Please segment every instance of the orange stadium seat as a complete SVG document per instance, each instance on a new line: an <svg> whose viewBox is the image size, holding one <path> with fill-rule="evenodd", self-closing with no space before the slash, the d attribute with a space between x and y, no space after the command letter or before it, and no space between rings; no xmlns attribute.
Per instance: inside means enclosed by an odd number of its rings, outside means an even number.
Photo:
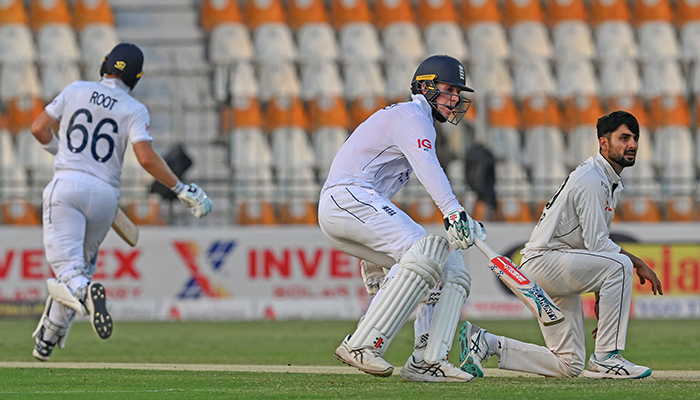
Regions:
<svg viewBox="0 0 700 400"><path fill-rule="evenodd" d="M291 28L296 31L304 25L311 23L322 23L324 24L329 22L328 14L325 7L323 0L287 0L287 11L288 21Z"/></svg>
<svg viewBox="0 0 700 400"><path fill-rule="evenodd" d="M387 102L385 98L381 96L367 96L369 97L357 98L352 101L350 108L350 127L352 131L360 124L375 112L383 107L387 106Z"/></svg>
<svg viewBox="0 0 700 400"><path fill-rule="evenodd" d="M31 226L40 225L41 222L40 215L38 208L25 199L11 199L2 203L1 210L2 208L2 217L1 222L4 224L10 225Z"/></svg>
<svg viewBox="0 0 700 400"><path fill-rule="evenodd" d="M249 29L253 31L261 25L271 23L287 23L285 11L280 0L246 0L246 16L245 21L248 25Z"/></svg>
<svg viewBox="0 0 700 400"><path fill-rule="evenodd" d="M383 30L392 24L404 22L415 23L416 21L412 7L409 0L375 0L374 5L375 25L379 31Z"/></svg>
<svg viewBox="0 0 700 400"><path fill-rule="evenodd" d="M346 24L351 23L363 22L368 23L374 23L374 19L371 10L366 0L331 0L330 2L331 16L332 22L336 30L340 31Z"/></svg>
<svg viewBox="0 0 700 400"><path fill-rule="evenodd" d="M566 21L579 21L588 22L588 13L583 0L546 0L547 20L550 26L554 27L558 23Z"/></svg>
<svg viewBox="0 0 700 400"><path fill-rule="evenodd" d="M618 214L623 221L636 222L660 222L662 218L659 206L653 199L647 196L638 196L636 197L622 199L617 208Z"/></svg>
<svg viewBox="0 0 700 400"><path fill-rule="evenodd" d="M341 97L328 97L322 96L311 99L309 103L309 128L313 131L323 127L340 127L347 128L349 124L349 116L345 100Z"/></svg>
<svg viewBox="0 0 700 400"><path fill-rule="evenodd" d="M636 117L640 126L647 127L649 126L649 120L643 101L634 95L623 96L613 97L608 100L606 110L608 113L616 110L621 110L628 111Z"/></svg>
<svg viewBox="0 0 700 400"><path fill-rule="evenodd" d="M280 204L279 223L284 224L291 224L314 225L318 225L317 206L312 201L297 200L295 201L291 201Z"/></svg>
<svg viewBox="0 0 700 400"><path fill-rule="evenodd" d="M665 221L684 222L689 222L695 220L696 212L692 196L688 195L683 195L679 196L675 196L665 201Z"/></svg>
<svg viewBox="0 0 700 400"><path fill-rule="evenodd" d="M539 0L506 0L505 3L503 16L506 26L511 27L520 22L538 22L543 23L545 22L544 13Z"/></svg>
<svg viewBox="0 0 700 400"><path fill-rule="evenodd" d="M273 225L277 223L277 218L275 214L274 206L270 202L266 201L247 200L241 203L238 208L236 222L240 225Z"/></svg>
<svg viewBox="0 0 700 400"><path fill-rule="evenodd" d="M308 129L309 125L308 115L301 100L297 97L275 97L269 102L265 108L263 122L263 127L267 132L271 132L278 128L292 126Z"/></svg>
<svg viewBox="0 0 700 400"><path fill-rule="evenodd" d="M458 14L453 1L449 0L418 0L417 21L423 29L434 23L443 23L445 22L454 23L458 22Z"/></svg>
<svg viewBox="0 0 700 400"><path fill-rule="evenodd" d="M31 20L31 26L35 31L39 31L44 26L48 24L72 24L72 19L69 10L67 2L64 0L45 1L41 0L32 0L30 8Z"/></svg>
<svg viewBox="0 0 700 400"><path fill-rule="evenodd" d="M504 198L498 199L497 219L509 223L521 223L534 221L534 216L527 202L521 198L513 197L508 197Z"/></svg>
<svg viewBox="0 0 700 400"><path fill-rule="evenodd" d="M76 0L74 7L74 26L77 31L79 31L89 25L96 24L114 25L114 16L108 0Z"/></svg>
<svg viewBox="0 0 700 400"><path fill-rule="evenodd" d="M688 23L693 23L700 22L700 2L693 0L675 0L676 10L675 14L676 18L675 23L678 28L682 28Z"/></svg>
<svg viewBox="0 0 700 400"><path fill-rule="evenodd" d="M539 0L506 0L504 12L504 22L509 31L512 49L515 57L541 57L548 58L552 56L553 49L552 48L548 30L545 24L544 13Z"/></svg>
<svg viewBox="0 0 700 400"><path fill-rule="evenodd" d="M568 98L563 102L562 123L562 129L568 130L581 125L595 126L599 117L603 115L603 111L601 103L597 96L589 95L580 95Z"/></svg>
<svg viewBox="0 0 700 400"><path fill-rule="evenodd" d="M44 108L44 104L39 98L26 96L19 97L15 97L7 103L7 108L6 117L8 130L13 134L17 134L24 129L29 129L34 121L42 112Z"/></svg>
<svg viewBox="0 0 700 400"><path fill-rule="evenodd" d="M592 0L590 5L591 15L591 21L594 26L607 21L621 21L630 22L630 11L626 0Z"/></svg>
<svg viewBox="0 0 700 400"><path fill-rule="evenodd" d="M662 126L676 125L689 126L691 121L689 108L685 96L681 95L658 96L649 100L648 109L649 122L648 126L652 131Z"/></svg>
<svg viewBox="0 0 700 400"><path fill-rule="evenodd" d="M521 102L521 111L523 127L525 130L540 126L560 126L561 122L561 117L557 101L552 98L545 95L541 95L523 99Z"/></svg>
<svg viewBox="0 0 700 400"><path fill-rule="evenodd" d="M663 21L674 24L675 18L671 5L668 0L633 0L633 11L634 16L633 21L638 26L646 22L653 21Z"/></svg>
<svg viewBox="0 0 700 400"><path fill-rule="evenodd" d="M634 22L637 27L637 33L642 59L654 61L659 58L678 58L680 51L676 30L674 25L675 19L670 3L666 0L634 0Z"/></svg>
<svg viewBox="0 0 700 400"><path fill-rule="evenodd" d="M554 47L554 52L557 58L566 57L572 55L583 56L589 58L595 55L595 47L593 43L590 27L588 23L588 13L584 4L583 0L547 0L546 5L548 17L548 23L552 30L552 34Z"/></svg>
<svg viewBox="0 0 700 400"><path fill-rule="evenodd" d="M462 3L461 14L461 20L465 28L469 28L471 25L483 22L490 22L501 23L501 12L500 12L497 0L469 0Z"/></svg>
<svg viewBox="0 0 700 400"><path fill-rule="evenodd" d="M260 104L258 99L253 97L238 97L233 99L233 105L230 107L222 107L221 112L221 133L227 133L235 127L237 128L262 127L262 114Z"/></svg>
<svg viewBox="0 0 700 400"><path fill-rule="evenodd" d="M242 17L241 12L238 6L238 1L234 0L202 0L200 8L200 24L205 31L210 31L216 26L222 23L242 23Z"/></svg>
<svg viewBox="0 0 700 400"><path fill-rule="evenodd" d="M165 219L160 215L160 202L158 198L152 197L145 199L140 199L134 200L125 205L124 210L125 214L137 225L162 225L165 223Z"/></svg>
<svg viewBox="0 0 700 400"><path fill-rule="evenodd" d="M521 125L520 116L513 98L509 96L494 93L488 96L487 101L487 112L489 125L493 127L503 127L519 129Z"/></svg>
<svg viewBox="0 0 700 400"><path fill-rule="evenodd" d="M442 213L430 196L421 196L416 199L409 201L406 207L406 213L416 222L420 224L435 224L442 223L444 217Z"/></svg>
<svg viewBox="0 0 700 400"><path fill-rule="evenodd" d="M0 2L0 25L7 24L28 24L28 16L23 1L19 0L7 0Z"/></svg>

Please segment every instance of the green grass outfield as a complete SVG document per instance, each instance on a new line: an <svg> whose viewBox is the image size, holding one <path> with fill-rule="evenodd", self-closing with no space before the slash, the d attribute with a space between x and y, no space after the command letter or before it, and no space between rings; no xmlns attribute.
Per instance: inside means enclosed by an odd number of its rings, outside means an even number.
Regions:
<svg viewBox="0 0 700 400"><path fill-rule="evenodd" d="M441 399L455 398L464 399L700 399L700 320L631 320L624 356L636 363L646 365L658 372L649 379L628 381L596 381L585 379L547 379L532 375L500 375L497 370L487 370L487 377L465 384L431 384L402 382L397 376L380 378L358 373L336 360L332 354L344 335L354 330L356 321L171 322L122 322L116 324L113 336L105 341L99 340L87 323L78 323L72 328L65 350L55 350L50 362L40 363L30 355L34 343L31 335L37 321L5 321L0 321L0 399L142 399L161 398L184 399L279 399L283 398L394 399L408 398ZM492 332L539 344L543 343L536 321L473 321ZM408 323L391 345L384 358L396 367L401 367L411 352L413 339L412 324ZM187 364L159 366L129 366L120 363L147 364ZM458 355L455 343L450 359L457 363ZM496 359L488 361L486 367L496 368ZM593 330L594 321L587 321L587 331ZM678 371L694 371L686 377ZM592 339L589 334L588 350L592 349ZM292 372L275 372L287 368ZM674 371L670 376L663 372ZM93 363L77 365L71 363Z"/></svg>

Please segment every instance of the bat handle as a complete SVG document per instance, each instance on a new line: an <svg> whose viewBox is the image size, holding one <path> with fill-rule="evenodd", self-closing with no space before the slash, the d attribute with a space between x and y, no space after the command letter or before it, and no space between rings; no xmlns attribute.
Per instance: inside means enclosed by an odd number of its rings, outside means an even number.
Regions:
<svg viewBox="0 0 700 400"><path fill-rule="evenodd" d="M495 258L499 257L499 254L498 254L487 245L484 241L477 237L474 237L474 244L489 260L493 260Z"/></svg>

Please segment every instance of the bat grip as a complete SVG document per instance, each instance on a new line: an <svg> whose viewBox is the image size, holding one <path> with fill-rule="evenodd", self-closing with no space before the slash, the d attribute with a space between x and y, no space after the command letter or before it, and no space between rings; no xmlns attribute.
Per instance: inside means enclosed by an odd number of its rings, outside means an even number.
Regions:
<svg viewBox="0 0 700 400"><path fill-rule="evenodd" d="M474 244L489 260L493 260L495 258L499 257L499 254L498 254L487 245L484 241L477 237L474 237Z"/></svg>

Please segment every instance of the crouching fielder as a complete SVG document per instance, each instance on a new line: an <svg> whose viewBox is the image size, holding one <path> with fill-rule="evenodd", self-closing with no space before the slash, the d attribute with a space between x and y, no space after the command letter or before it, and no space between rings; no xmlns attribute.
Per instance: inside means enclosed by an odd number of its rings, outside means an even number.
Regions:
<svg viewBox="0 0 700 400"><path fill-rule="evenodd" d="M334 247L362 260L364 280L376 288L384 273L381 268L389 270L381 288L353 334L345 338L334 354L338 359L367 373L379 376L390 376L394 369L382 356L399 330L422 301L428 303L417 313L415 350L401 370L400 377L406 381L469 382L473 376L460 370L448 362L447 358L464 302L470 291L470 279L460 251L450 252L450 242L441 236L430 235L389 200L407 181L413 170L445 216L448 234L455 248L464 249L470 246L475 235L485 239L485 230L468 216L452 192L449 182L437 159L434 147L436 134L432 121L458 123L472 102L462 94L473 90L466 86L464 69L459 61L449 56L434 56L422 61L412 80L413 101L392 105L376 112L357 128L343 145L334 160L320 196L319 209L319 226Z"/></svg>
<svg viewBox="0 0 700 400"><path fill-rule="evenodd" d="M643 285L648 279L653 293L663 294L661 284L655 273L640 259L622 249L610 239L610 229L616 205L623 187L620 175L623 168L634 165L638 146L639 126L635 116L623 111L616 111L599 119L597 125L600 153L587 160L571 173L545 206L542 214L523 252L522 269L548 293L565 316L563 323L548 326L539 323L547 347L538 346L491 334L469 322L465 323L460 333L461 367L476 376L484 376L480 364L494 354L499 358L499 368L528 372L555 377L576 377L582 372L587 378L633 379L651 376L651 369L626 360L619 352L625 349L631 302L634 269ZM594 351L586 363L585 333L581 293L600 292L598 328Z"/></svg>
<svg viewBox="0 0 700 400"><path fill-rule="evenodd" d="M122 163L128 140L132 143L139 163L155 178L172 189L183 203L192 209L195 216L203 217L212 210L212 202L196 184L186 185L180 182L164 161L152 148L147 108L128 94L142 76L143 54L134 44L118 44L105 58L101 68L102 81L96 82L76 81L63 90L45 109L32 125L32 133L47 151L55 155L54 176L43 192L43 238L46 258L56 277L47 281L49 295L41 319L33 336L37 342L32 355L42 361L47 361L56 345L63 348L75 314L89 315L94 330L100 338L105 339L111 336L114 324L108 311L105 289L101 283L91 282L95 269L99 247L113 222L117 211ZM59 124L58 139L53 133L53 128Z"/></svg>

